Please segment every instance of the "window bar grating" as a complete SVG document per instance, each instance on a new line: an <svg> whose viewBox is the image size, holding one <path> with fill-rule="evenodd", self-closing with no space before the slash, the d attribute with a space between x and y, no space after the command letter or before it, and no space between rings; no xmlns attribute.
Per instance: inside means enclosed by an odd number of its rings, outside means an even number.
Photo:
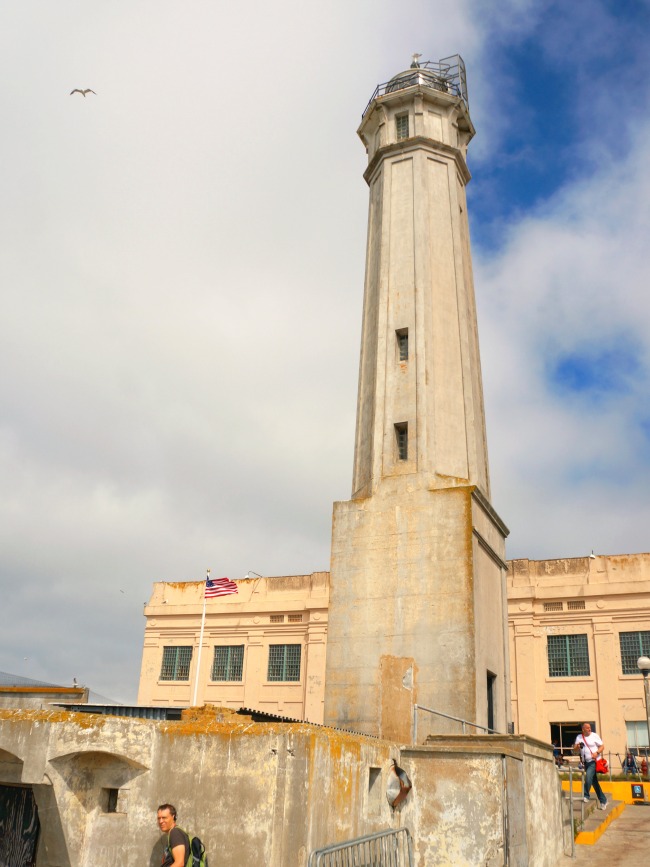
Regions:
<svg viewBox="0 0 650 867"><path fill-rule="evenodd" d="M547 649L549 672L549 677L581 677L590 675L587 634L555 636L548 636Z"/></svg>
<svg viewBox="0 0 650 867"><path fill-rule="evenodd" d="M622 674L639 674L639 670L637 666L637 661L640 656L650 656L650 631L643 631L639 632L621 632L619 635L622 669Z"/></svg>
<svg viewBox="0 0 650 867"><path fill-rule="evenodd" d="M587 635L569 635L567 638L570 676L589 676L590 673Z"/></svg>
<svg viewBox="0 0 650 867"><path fill-rule="evenodd" d="M243 667L244 645L239 645L235 646L215 646L214 651L214 657L211 675L211 681L242 681L243 677Z"/></svg>
<svg viewBox="0 0 650 867"><path fill-rule="evenodd" d="M192 646L186 646L172 647L168 646L163 648L163 658L160 676L160 680L165 680L169 681L176 680L189 680L189 674L192 655Z"/></svg>
<svg viewBox="0 0 650 867"><path fill-rule="evenodd" d="M295 682L300 680L301 645L269 645L269 652L268 675L268 681L291 681Z"/></svg>

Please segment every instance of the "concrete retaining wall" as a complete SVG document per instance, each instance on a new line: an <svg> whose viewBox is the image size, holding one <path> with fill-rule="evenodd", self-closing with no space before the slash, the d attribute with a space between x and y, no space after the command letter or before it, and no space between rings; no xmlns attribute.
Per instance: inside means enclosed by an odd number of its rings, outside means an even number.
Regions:
<svg viewBox="0 0 650 867"><path fill-rule="evenodd" d="M222 867L305 867L311 850L380 830L407 826L414 836L417 866L503 864L506 850L512 854L510 864L555 865L560 847L559 788L550 748L525 738L475 737L442 737L422 748L404 748L389 742L303 723L260 722L215 708L191 712L182 722L164 722L34 710L0 710L0 783L32 787L42 824L36 867L94 867L118 863L127 867L158 867L162 853L154 814L159 803L172 802L179 810L179 823L203 838L212 862ZM393 757L411 777L414 789L396 812L390 808L385 789L394 780ZM508 834L504 817L504 804L508 811Z"/></svg>

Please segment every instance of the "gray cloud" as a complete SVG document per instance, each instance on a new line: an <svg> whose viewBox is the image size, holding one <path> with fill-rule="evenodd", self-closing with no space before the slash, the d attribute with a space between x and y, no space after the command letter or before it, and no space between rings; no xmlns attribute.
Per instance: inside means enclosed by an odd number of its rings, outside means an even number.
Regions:
<svg viewBox="0 0 650 867"><path fill-rule="evenodd" d="M469 64L471 109L480 133L472 150L476 179L507 128L508 105L496 101L484 67L492 33L469 5L438 2L252 3L241 9L202 0L98 4L26 2L4 13L0 102L7 125L2 141L0 230L3 315L0 321L0 580L4 593L3 670L51 681L79 680L112 697L134 700L142 642L142 606L156 580L199 580L208 566L217 574L289 574L328 568L332 501L350 496L367 206L363 150L354 133L374 86L407 65L415 49L434 58L460 50ZM611 483L612 472L624 481L641 456L643 443L635 413L647 380L594 414L557 397L546 379L550 359L613 333L632 333L646 353L647 189L634 173L646 150L640 133L634 149L613 168L603 167L535 214L508 227L503 248L477 259L477 281L495 504L512 528L511 554L558 557L605 545L612 550L640 550L648 517L641 493L646 464L631 482ZM518 27L531 27L531 5L512 4ZM98 97L68 96L72 87L93 87Z"/></svg>

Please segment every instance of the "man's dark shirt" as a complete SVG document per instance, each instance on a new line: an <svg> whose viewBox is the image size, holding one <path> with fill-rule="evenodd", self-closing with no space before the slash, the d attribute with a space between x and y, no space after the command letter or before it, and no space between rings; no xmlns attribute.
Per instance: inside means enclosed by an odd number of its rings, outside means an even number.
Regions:
<svg viewBox="0 0 650 867"><path fill-rule="evenodd" d="M176 825L169 833L168 838L165 845L161 867L170 867L174 862L174 857L171 850L180 845L184 845L185 849L185 853L182 864L186 864L190 852L189 839L186 833Z"/></svg>

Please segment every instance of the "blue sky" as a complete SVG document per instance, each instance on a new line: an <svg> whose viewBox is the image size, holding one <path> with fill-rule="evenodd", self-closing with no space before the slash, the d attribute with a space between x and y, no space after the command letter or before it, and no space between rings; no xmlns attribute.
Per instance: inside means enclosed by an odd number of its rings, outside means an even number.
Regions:
<svg viewBox="0 0 650 867"><path fill-rule="evenodd" d="M647 115L650 56L647 50L647 36L650 29L650 5L644 1L613 3L587 1L578 3L550 2L521 5L529 10L529 18L518 28L487 29L483 61L494 76L497 91L504 90L505 129L496 154L481 165L480 191L475 188L472 215L476 241L490 248L498 244L497 225L539 207L568 185L591 178L604 161L624 157L631 147L633 131Z"/></svg>
<svg viewBox="0 0 650 867"><path fill-rule="evenodd" d="M254 1L241 8L213 0L115 0L111 2L25 0L2 11L0 100L6 131L0 143L0 287L3 309L0 327L0 576L7 624L0 639L0 669L49 681L83 681L105 695L134 700L143 632L142 606L156 580L199 580L209 566L214 574L295 574L328 568L332 502L350 494L367 211L366 158L355 131L373 88L407 66L415 50L432 60L460 52L467 65L471 116L478 132L469 150L469 201L494 506L510 529L509 556L539 558L647 551L650 414L648 410L650 228L648 2L477 2L473 0ZM68 96L74 87L93 87L97 97Z"/></svg>

